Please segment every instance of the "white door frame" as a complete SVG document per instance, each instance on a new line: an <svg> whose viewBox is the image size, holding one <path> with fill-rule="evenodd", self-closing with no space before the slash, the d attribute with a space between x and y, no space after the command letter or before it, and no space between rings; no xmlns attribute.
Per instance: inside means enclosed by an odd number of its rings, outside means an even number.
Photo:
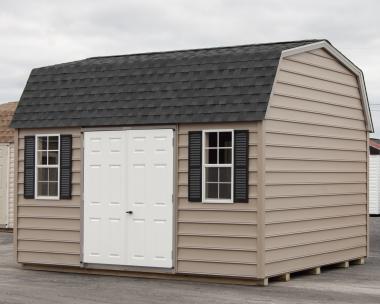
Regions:
<svg viewBox="0 0 380 304"><path fill-rule="evenodd" d="M177 182L178 178L177 174L178 162L178 125L172 124L167 125L138 126L110 127L87 127L81 128L81 135L80 139L81 143L81 170L80 174L81 186L80 225L80 261L81 267L92 269L110 269L130 271L137 271L169 273L177 273L177 235L178 225L176 216L178 208L178 184ZM173 129L173 198L172 219L173 217L172 234L173 238L172 243L173 254L172 259L173 264L172 268L165 268L122 265L108 265L87 263L83 262L84 252L83 253L84 247L84 159L85 155L84 150L84 132L107 131L138 130L146 130L149 129Z"/></svg>

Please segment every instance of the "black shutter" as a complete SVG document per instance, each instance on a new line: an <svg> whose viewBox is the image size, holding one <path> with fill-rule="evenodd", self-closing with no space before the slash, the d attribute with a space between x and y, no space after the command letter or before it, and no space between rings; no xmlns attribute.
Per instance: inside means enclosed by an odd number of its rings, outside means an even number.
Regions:
<svg viewBox="0 0 380 304"><path fill-rule="evenodd" d="M202 202L202 131L190 131L188 134L188 200L191 202Z"/></svg>
<svg viewBox="0 0 380 304"><path fill-rule="evenodd" d="M60 199L71 199L72 183L72 135L61 135L60 138Z"/></svg>
<svg viewBox="0 0 380 304"><path fill-rule="evenodd" d="M235 130L234 133L234 194L234 202L248 203L248 152L248 148L249 134L247 130Z"/></svg>
<svg viewBox="0 0 380 304"><path fill-rule="evenodd" d="M35 190L35 136L25 136L24 141L24 198L28 199L32 199L34 198Z"/></svg>

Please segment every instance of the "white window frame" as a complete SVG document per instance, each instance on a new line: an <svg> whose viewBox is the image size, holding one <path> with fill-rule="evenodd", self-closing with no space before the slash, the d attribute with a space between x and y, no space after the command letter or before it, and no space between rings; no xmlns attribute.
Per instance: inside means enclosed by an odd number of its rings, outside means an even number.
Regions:
<svg viewBox="0 0 380 304"><path fill-rule="evenodd" d="M206 129L202 131L202 203L233 203L234 176L234 129ZM206 154L206 133L211 133L213 132L231 132L231 164L205 164ZM206 168L209 167L219 168L224 167L231 167L231 199L206 199ZM218 137L218 152L219 150L219 135Z"/></svg>
<svg viewBox="0 0 380 304"><path fill-rule="evenodd" d="M42 200L59 200L60 198L60 155L61 151L60 142L60 134L39 134L35 136L35 199ZM42 137L54 137L54 136L58 137L58 164L56 165L38 165L38 139ZM39 196L38 193L38 168L58 168L58 181L57 185L58 189L57 192L57 196Z"/></svg>

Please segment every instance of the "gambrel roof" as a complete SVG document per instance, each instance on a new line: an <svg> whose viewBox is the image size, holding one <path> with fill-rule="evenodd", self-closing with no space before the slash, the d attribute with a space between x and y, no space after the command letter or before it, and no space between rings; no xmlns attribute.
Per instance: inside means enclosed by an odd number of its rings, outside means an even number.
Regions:
<svg viewBox="0 0 380 304"><path fill-rule="evenodd" d="M32 70L12 123L13 128L78 127L160 124L215 122L255 121L264 119L278 64L283 52L322 42L328 44L325 40L305 40L297 41L189 50L88 58L83 60L39 68Z"/></svg>

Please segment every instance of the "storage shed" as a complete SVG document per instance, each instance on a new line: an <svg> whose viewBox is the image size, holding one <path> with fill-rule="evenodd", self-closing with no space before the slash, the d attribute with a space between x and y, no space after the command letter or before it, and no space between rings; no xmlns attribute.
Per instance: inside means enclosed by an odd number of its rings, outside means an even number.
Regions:
<svg viewBox="0 0 380 304"><path fill-rule="evenodd" d="M369 143L369 150L370 154L369 159L369 214L374 215L380 215L380 139L370 138Z"/></svg>
<svg viewBox="0 0 380 304"><path fill-rule="evenodd" d="M35 69L31 73L17 109L12 125L18 132L17 223L15 242L17 261L30 268L54 270L211 279L268 282L268 278L306 269L319 273L320 266L349 261L361 262L368 254L368 169L368 133L373 130L362 71L325 40L299 41L92 58Z"/></svg>
<svg viewBox="0 0 380 304"><path fill-rule="evenodd" d="M14 130L9 127L18 102L7 102L9 103L0 104L0 228L11 229L13 228L14 209L14 186L15 182L14 178L15 174L14 151L14 139L15 135Z"/></svg>

